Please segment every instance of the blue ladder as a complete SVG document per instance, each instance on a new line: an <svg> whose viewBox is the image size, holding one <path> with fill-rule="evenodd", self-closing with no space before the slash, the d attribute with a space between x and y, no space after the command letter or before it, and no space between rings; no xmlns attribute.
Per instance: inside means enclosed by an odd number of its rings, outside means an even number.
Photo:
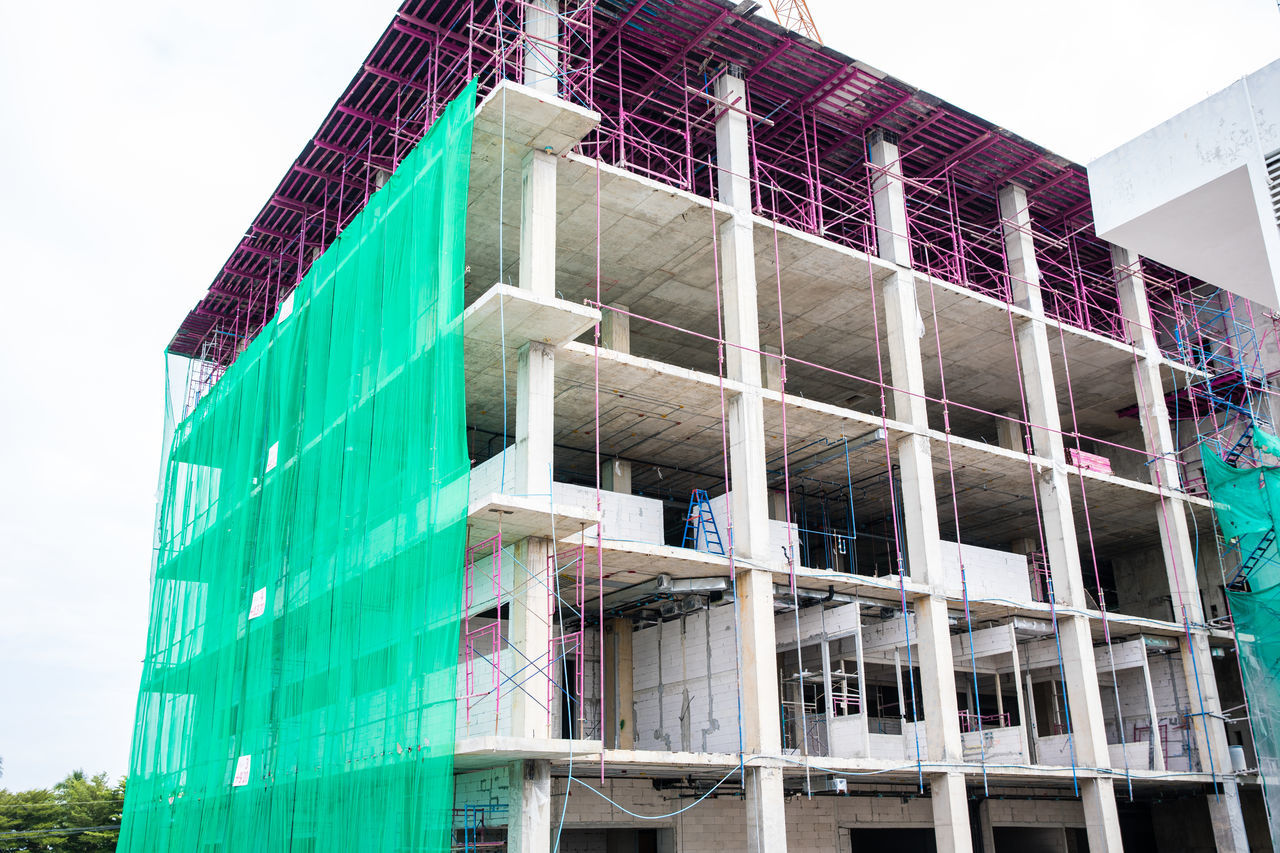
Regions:
<svg viewBox="0 0 1280 853"><path fill-rule="evenodd" d="M1239 460L1252 440L1254 425L1251 420L1239 438L1223 457L1225 462L1231 465L1235 465Z"/></svg>
<svg viewBox="0 0 1280 853"><path fill-rule="evenodd" d="M708 493L702 489L695 489L692 493L687 515L682 547L698 550L698 544L701 539L704 551L721 555L725 553L716 522L710 507Z"/></svg>

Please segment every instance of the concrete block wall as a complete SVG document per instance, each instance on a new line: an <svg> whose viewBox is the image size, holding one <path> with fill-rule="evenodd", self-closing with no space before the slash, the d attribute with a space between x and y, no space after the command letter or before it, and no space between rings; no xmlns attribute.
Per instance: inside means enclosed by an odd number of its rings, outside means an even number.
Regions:
<svg viewBox="0 0 1280 853"><path fill-rule="evenodd" d="M769 548L767 560L771 562L785 562L786 556L794 552L798 554L799 542L798 525L779 520L769 519ZM727 551L728 545L728 514L727 505L732 495L732 490L710 499L709 504L721 538Z"/></svg>
<svg viewBox="0 0 1280 853"><path fill-rule="evenodd" d="M1099 668L1099 678L1104 722L1109 744L1132 743L1140 737L1134 728L1149 726L1150 714L1143 670L1137 668L1121 669L1114 673ZM1165 680L1163 695L1155 690L1153 677L1153 692L1156 697L1157 715L1174 713L1172 695ZM1145 740L1149 735L1142 732L1141 737ZM1117 714L1117 693L1119 698L1119 711Z"/></svg>
<svg viewBox="0 0 1280 853"><path fill-rule="evenodd" d="M989 600L1002 599L1019 602L1032 601L1027 559L1023 555L965 544L943 541L941 545L942 562L946 571L947 593L958 597L966 586L970 600ZM964 576L962 585L961 562L963 560Z"/></svg>
<svg viewBox="0 0 1280 853"><path fill-rule="evenodd" d="M799 625L798 634L801 643L806 646L820 641L824 633L828 638L846 635L857 630L859 623L859 608L857 604L847 604L842 606L825 609L817 605L803 607L798 614L789 611L775 614L775 632L778 646L794 646L797 639L797 617Z"/></svg>
<svg viewBox="0 0 1280 853"><path fill-rule="evenodd" d="M599 494L602 525L602 535L606 540L664 545L663 510L662 501L630 494L601 490ZM552 488L557 504L571 504L596 509L597 493L595 488L556 482ZM594 526L586 530L587 536L594 537L595 531Z"/></svg>
<svg viewBox="0 0 1280 853"><path fill-rule="evenodd" d="M454 809L461 809L467 806L501 806L510 803L510 773L507 765L472 771L458 772L454 773ZM506 815L499 811L492 815L486 814L486 824L496 826L506 825L507 821ZM464 820L463 816L454 815L454 828L463 826Z"/></svg>
<svg viewBox="0 0 1280 853"><path fill-rule="evenodd" d="M553 777L551 804L553 837L563 808L565 829L624 827L674 830L677 853L719 853L746 848L746 809L731 782L722 787L724 797L714 794L682 814L655 821L640 821L575 782L565 804L566 779ZM887 793L882 797L813 795L792 795L786 801L787 846L790 853L836 853L850 850L850 827L919 828L932 826L933 815L929 799ZM1080 801L1043 799L1029 800L992 798L985 803L992 826L1021 826L1046 828L1084 826L1084 812ZM690 804L689 798L678 798L675 791L657 791L649 780L613 779L586 779L582 780L628 810L645 815L668 815Z"/></svg>
<svg viewBox="0 0 1280 853"><path fill-rule="evenodd" d="M1023 726L992 728L984 728L982 732L975 731L962 733L962 742L963 754L966 761L975 762L985 761L989 762L998 761L1023 763L1027 760L1026 737Z"/></svg>
<svg viewBox="0 0 1280 853"><path fill-rule="evenodd" d="M602 524L602 534L606 539L654 544L664 544L662 501L630 494L601 490L599 495ZM470 494L472 502L494 493L514 493L514 452L509 448L474 467L471 472ZM598 492L592 487L557 482L552 485L555 504L578 506L591 510L596 510ZM595 526L586 529L588 536L595 536ZM556 531L566 536L577 531Z"/></svg>
<svg viewBox="0 0 1280 853"><path fill-rule="evenodd" d="M739 748L736 662L738 654L735 638L736 623L734 606L720 606L686 615L682 618L637 631L633 635L633 677L636 748L679 751L736 752Z"/></svg>
<svg viewBox="0 0 1280 853"><path fill-rule="evenodd" d="M1149 665L1159 720L1164 725L1166 764L1166 769L1184 771L1198 769L1197 759L1194 754L1193 737L1185 713L1198 713L1200 709L1194 685L1187 686L1181 654L1176 652L1149 654Z"/></svg>
<svg viewBox="0 0 1280 853"><path fill-rule="evenodd" d="M525 663L507 643L505 638L507 622L503 621L501 647L499 657L501 676L497 681L497 692L490 692L494 686L493 649L487 640L477 643L477 653L474 657L474 684L477 693L489 692L472 700L468 716L465 673L465 657L460 647L457 669L458 703L456 717L456 738L511 735L512 694L521 678ZM583 683L585 728L588 737L597 737L600 707L599 658L599 633L589 629L584 636L583 664L585 668ZM553 737L560 737L562 704L561 695L558 689L552 693L551 719ZM557 659L551 661L552 677L558 687L565 683L564 661L558 645L555 652ZM494 622L490 619L472 619L473 628ZM577 665L577 653L570 653L573 666Z"/></svg>
<svg viewBox="0 0 1280 853"><path fill-rule="evenodd" d="M522 581L529 578L525 568L517 566L513 555L508 548L501 553L497 562L500 573L498 580L500 593L494 593L494 560L490 557L477 559L471 573L471 582L473 586L469 611L472 616L493 608L497 602L498 594L506 600L518 579Z"/></svg>
<svg viewBox="0 0 1280 853"><path fill-rule="evenodd" d="M466 688L465 664L461 657L457 666L457 688L458 694L455 738L459 740L470 737L506 736L511 734L510 679L519 668L514 653L504 644L498 659L502 676L497 680L498 688L492 692L494 669L490 660L476 655L474 663L475 668L474 681L477 693L486 693L471 700L468 712L468 701L464 695Z"/></svg>
<svg viewBox="0 0 1280 853"><path fill-rule="evenodd" d="M505 493L510 494L515 492L515 454L513 448L507 448L489 459L472 467L470 474L470 495L472 501L492 493Z"/></svg>
<svg viewBox="0 0 1280 853"><path fill-rule="evenodd" d="M599 732L601 686L600 681L600 638L597 627L589 626L584 633L582 662L585 672L582 682L582 708L575 712L575 731L580 732L579 736L588 739L599 739ZM553 697L552 712L552 737L561 737L562 731L563 694L559 690L564 686L566 671L563 658L551 661L552 676L557 687ZM570 660L574 668L580 664L576 652L570 652ZM571 686L571 691L577 693L576 683ZM557 656L561 654L557 645Z"/></svg>

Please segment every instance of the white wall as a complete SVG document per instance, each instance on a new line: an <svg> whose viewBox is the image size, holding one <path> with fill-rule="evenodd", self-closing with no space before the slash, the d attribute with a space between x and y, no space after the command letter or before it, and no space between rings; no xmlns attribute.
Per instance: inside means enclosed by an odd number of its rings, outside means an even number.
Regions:
<svg viewBox="0 0 1280 853"><path fill-rule="evenodd" d="M1279 60L1188 109L1091 163L1088 169L1097 235L1273 308L1280 304L1280 237L1267 191L1263 157L1280 147L1280 64Z"/></svg>
<svg viewBox="0 0 1280 853"><path fill-rule="evenodd" d="M636 748L678 751L735 752L739 749L738 716L737 648L735 641L735 607L727 604L634 632L633 637L633 686Z"/></svg>
<svg viewBox="0 0 1280 853"><path fill-rule="evenodd" d="M964 565L964 585L971 600L984 600L1003 599L1019 602L1032 601L1027 560L1025 556L1003 551L962 544L958 550L955 542L942 541L941 546L942 561L946 571L947 592L958 597L962 590L961 559Z"/></svg>

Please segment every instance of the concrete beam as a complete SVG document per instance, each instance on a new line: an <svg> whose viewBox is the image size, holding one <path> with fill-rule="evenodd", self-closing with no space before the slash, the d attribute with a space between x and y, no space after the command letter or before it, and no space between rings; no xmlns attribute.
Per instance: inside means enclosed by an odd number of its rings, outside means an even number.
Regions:
<svg viewBox="0 0 1280 853"><path fill-rule="evenodd" d="M1077 611L1091 608L1084 589L1054 374L1050 352L1028 200L1024 187L1010 184L999 189L998 200L1013 302L1031 312L1031 318L1019 318L1016 336L1033 451L1053 463L1037 480L1046 551L1055 599ZM1109 767L1110 760L1091 630L1086 616L1072 615L1058 617L1058 634L1076 762L1088 767ZM1081 786L1091 850L1123 850L1114 792L1110 780L1088 779Z"/></svg>

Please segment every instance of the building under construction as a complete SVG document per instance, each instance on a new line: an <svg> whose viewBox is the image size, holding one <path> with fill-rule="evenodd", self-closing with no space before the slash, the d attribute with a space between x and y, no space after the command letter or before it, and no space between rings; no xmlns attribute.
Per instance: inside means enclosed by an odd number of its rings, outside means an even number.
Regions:
<svg viewBox="0 0 1280 853"><path fill-rule="evenodd" d="M1275 708L1275 685L1241 675L1245 646L1265 639L1232 623L1235 599L1261 593L1277 564L1273 517L1241 533L1217 517L1208 491L1228 476L1265 479L1272 424L1269 374L1280 367L1272 315L1256 304L1098 238L1085 168L775 22L757 3L701 0L406 0L172 339L168 352L191 360L166 464L150 625L121 850L899 851L1271 850L1264 784L1280 747L1255 707Z"/></svg>

